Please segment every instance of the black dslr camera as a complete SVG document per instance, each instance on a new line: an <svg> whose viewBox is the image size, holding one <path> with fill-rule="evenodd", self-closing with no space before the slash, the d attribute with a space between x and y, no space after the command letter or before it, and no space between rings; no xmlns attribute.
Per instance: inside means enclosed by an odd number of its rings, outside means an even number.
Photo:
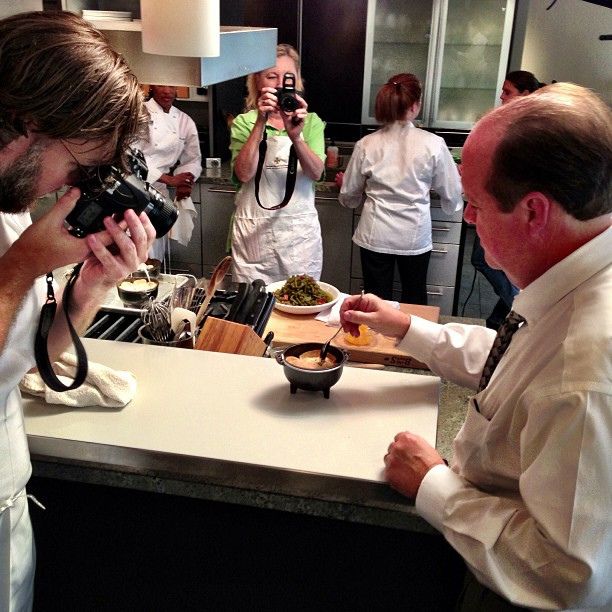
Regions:
<svg viewBox="0 0 612 612"><path fill-rule="evenodd" d="M103 218L113 215L115 219L120 220L127 209L132 209L138 214L145 211L156 231L158 238L166 234L178 218L178 213L174 204L146 182L148 171L144 156L140 150L130 147L127 156L131 174L125 173L113 166L108 165L97 167L95 174L76 185L81 191L81 195L74 208L64 221L65 226L72 235L81 238L104 229Z"/></svg>
<svg viewBox="0 0 612 612"><path fill-rule="evenodd" d="M276 91L279 107L286 112L294 112L300 105L296 98L295 79L295 74L288 72L283 75L282 89Z"/></svg>

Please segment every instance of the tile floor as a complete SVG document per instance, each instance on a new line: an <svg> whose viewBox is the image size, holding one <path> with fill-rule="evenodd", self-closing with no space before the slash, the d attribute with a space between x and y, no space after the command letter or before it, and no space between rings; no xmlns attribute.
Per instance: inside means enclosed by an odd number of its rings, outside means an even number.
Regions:
<svg viewBox="0 0 612 612"><path fill-rule="evenodd" d="M475 270L471 264L470 259L475 232L474 228L469 226L466 230L466 238L464 252L463 264L457 315L461 316L485 319L492 311L498 299L491 286L481 273L477 273L474 278Z"/></svg>

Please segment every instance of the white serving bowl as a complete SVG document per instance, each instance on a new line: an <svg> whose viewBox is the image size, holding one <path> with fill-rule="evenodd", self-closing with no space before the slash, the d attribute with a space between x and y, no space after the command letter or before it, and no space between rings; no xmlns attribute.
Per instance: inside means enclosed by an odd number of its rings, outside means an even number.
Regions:
<svg viewBox="0 0 612 612"><path fill-rule="evenodd" d="M322 290L332 296L332 300L326 303L309 306L297 306L280 303L277 299L274 306L277 310L291 314L302 315L315 314L332 307L338 300L340 293L338 289L331 285L321 281L317 281L317 283ZM286 281L278 281L268 285L266 289L268 292L273 293L277 290L283 287Z"/></svg>

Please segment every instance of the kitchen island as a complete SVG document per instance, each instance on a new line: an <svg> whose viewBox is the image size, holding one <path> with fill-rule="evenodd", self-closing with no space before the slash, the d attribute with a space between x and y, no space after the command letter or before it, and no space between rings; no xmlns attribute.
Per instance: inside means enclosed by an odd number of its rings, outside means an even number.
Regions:
<svg viewBox="0 0 612 612"><path fill-rule="evenodd" d="M450 460L450 442L462 420L468 392L421 370L371 371L347 367L328 400L300 391L292 397L280 366L273 360L98 341L86 341L90 359L139 373L140 397L122 410L49 406L37 400L27 399L26 416L34 473L28 489L48 507L45 513L32 506L31 512L38 545L37 602L53 601L63 609L129 610L268 609L318 609L326 604L354 609L412 602L416 609L447 609L461 585L463 563L442 538L415 514L412 503L390 489L382 480L382 457L394 433L412 426L401 414L427 409L440 392L436 446ZM235 381L252 364L255 359L261 384L252 390L253 404L261 414L260 423L245 421L235 404L241 385ZM190 394L201 407L201 414L191 412L191 427L179 423L197 406L185 407L179 400L184 376L167 377L170 372L189 374ZM218 402L208 441L214 448L207 458L200 451L211 402ZM371 444L353 463L346 456L360 434ZM153 450L156 443L138 446L143 437L177 445L170 451ZM307 448L287 461L287 449ZM263 448L249 448L249 442L267 440ZM342 412L345 399L352 407ZM345 423L334 433L332 426ZM141 378L149 370L151 380ZM272 430L274 420L281 429Z"/></svg>
<svg viewBox="0 0 612 612"><path fill-rule="evenodd" d="M280 366L272 360L98 341L86 341L90 359L139 372L140 398L121 410L51 406L28 398L26 416L34 474L28 489L48 507L45 513L32 506L31 512L38 545L37 602L51 599L65 609L180 609L222 609L314 609L326 603L358 609L374 600L382 605L401 604L408 596L418 609L445 609L460 587L463 563L445 541L415 514L412 503L390 489L382 480L382 457L394 433L412 425L402 415L408 410L425 410L440 391L436 443L442 454L450 459L450 442L462 420L467 392L421 370L371 371L347 367L328 400L299 391L292 397ZM258 362L261 385L251 393L261 413L261 422L246 426L235 406L237 378L253 360ZM189 384L202 410L190 428L179 423L190 411L178 401L177 382L166 375L177 370L190 374ZM210 402L219 401L213 441L216 458L198 455ZM171 453L137 447L143 436L173 440L177 446ZM360 422L370 445L353 464L346 456L358 435ZM307 448L292 466L278 449ZM267 439L268 448L248 450L249 439ZM151 370L152 381L142 380L142 371ZM341 400L350 400L351 409L342 411ZM346 425L333 435L332 423ZM285 429L269 430L275 420ZM318 428L321 444L313 446ZM372 410L381 410L379 424Z"/></svg>

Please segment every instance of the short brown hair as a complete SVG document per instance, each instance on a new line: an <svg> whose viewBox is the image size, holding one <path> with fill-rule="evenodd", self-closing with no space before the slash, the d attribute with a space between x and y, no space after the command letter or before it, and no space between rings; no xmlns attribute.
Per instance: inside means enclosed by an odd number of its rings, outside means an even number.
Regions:
<svg viewBox="0 0 612 612"><path fill-rule="evenodd" d="M87 140L108 139L115 152L116 161L123 161L126 147L141 135L147 120L142 94L137 80L122 57L112 49L105 37L88 23L73 13L48 11L17 14L0 21L0 148L20 135L26 135L26 124L31 124L36 132L58 139L78 138Z"/></svg>
<svg viewBox="0 0 612 612"><path fill-rule="evenodd" d="M489 122L493 121L504 130L498 145L492 153L492 162L486 189L499 202L500 210L510 212L519 200L531 191L544 193L560 204L567 213L579 220L587 220L612 212L612 204L610 190L612 158L612 112L606 103L591 90L571 83L558 83L541 88L529 96L515 99L512 104L499 107L485 116Z"/></svg>
<svg viewBox="0 0 612 612"><path fill-rule="evenodd" d="M382 86L377 95L375 103L375 117L378 122L386 125L405 118L408 110L413 106L415 102L419 102L421 98L422 88L420 81L414 74L405 73L401 73L390 78L386 84Z"/></svg>

